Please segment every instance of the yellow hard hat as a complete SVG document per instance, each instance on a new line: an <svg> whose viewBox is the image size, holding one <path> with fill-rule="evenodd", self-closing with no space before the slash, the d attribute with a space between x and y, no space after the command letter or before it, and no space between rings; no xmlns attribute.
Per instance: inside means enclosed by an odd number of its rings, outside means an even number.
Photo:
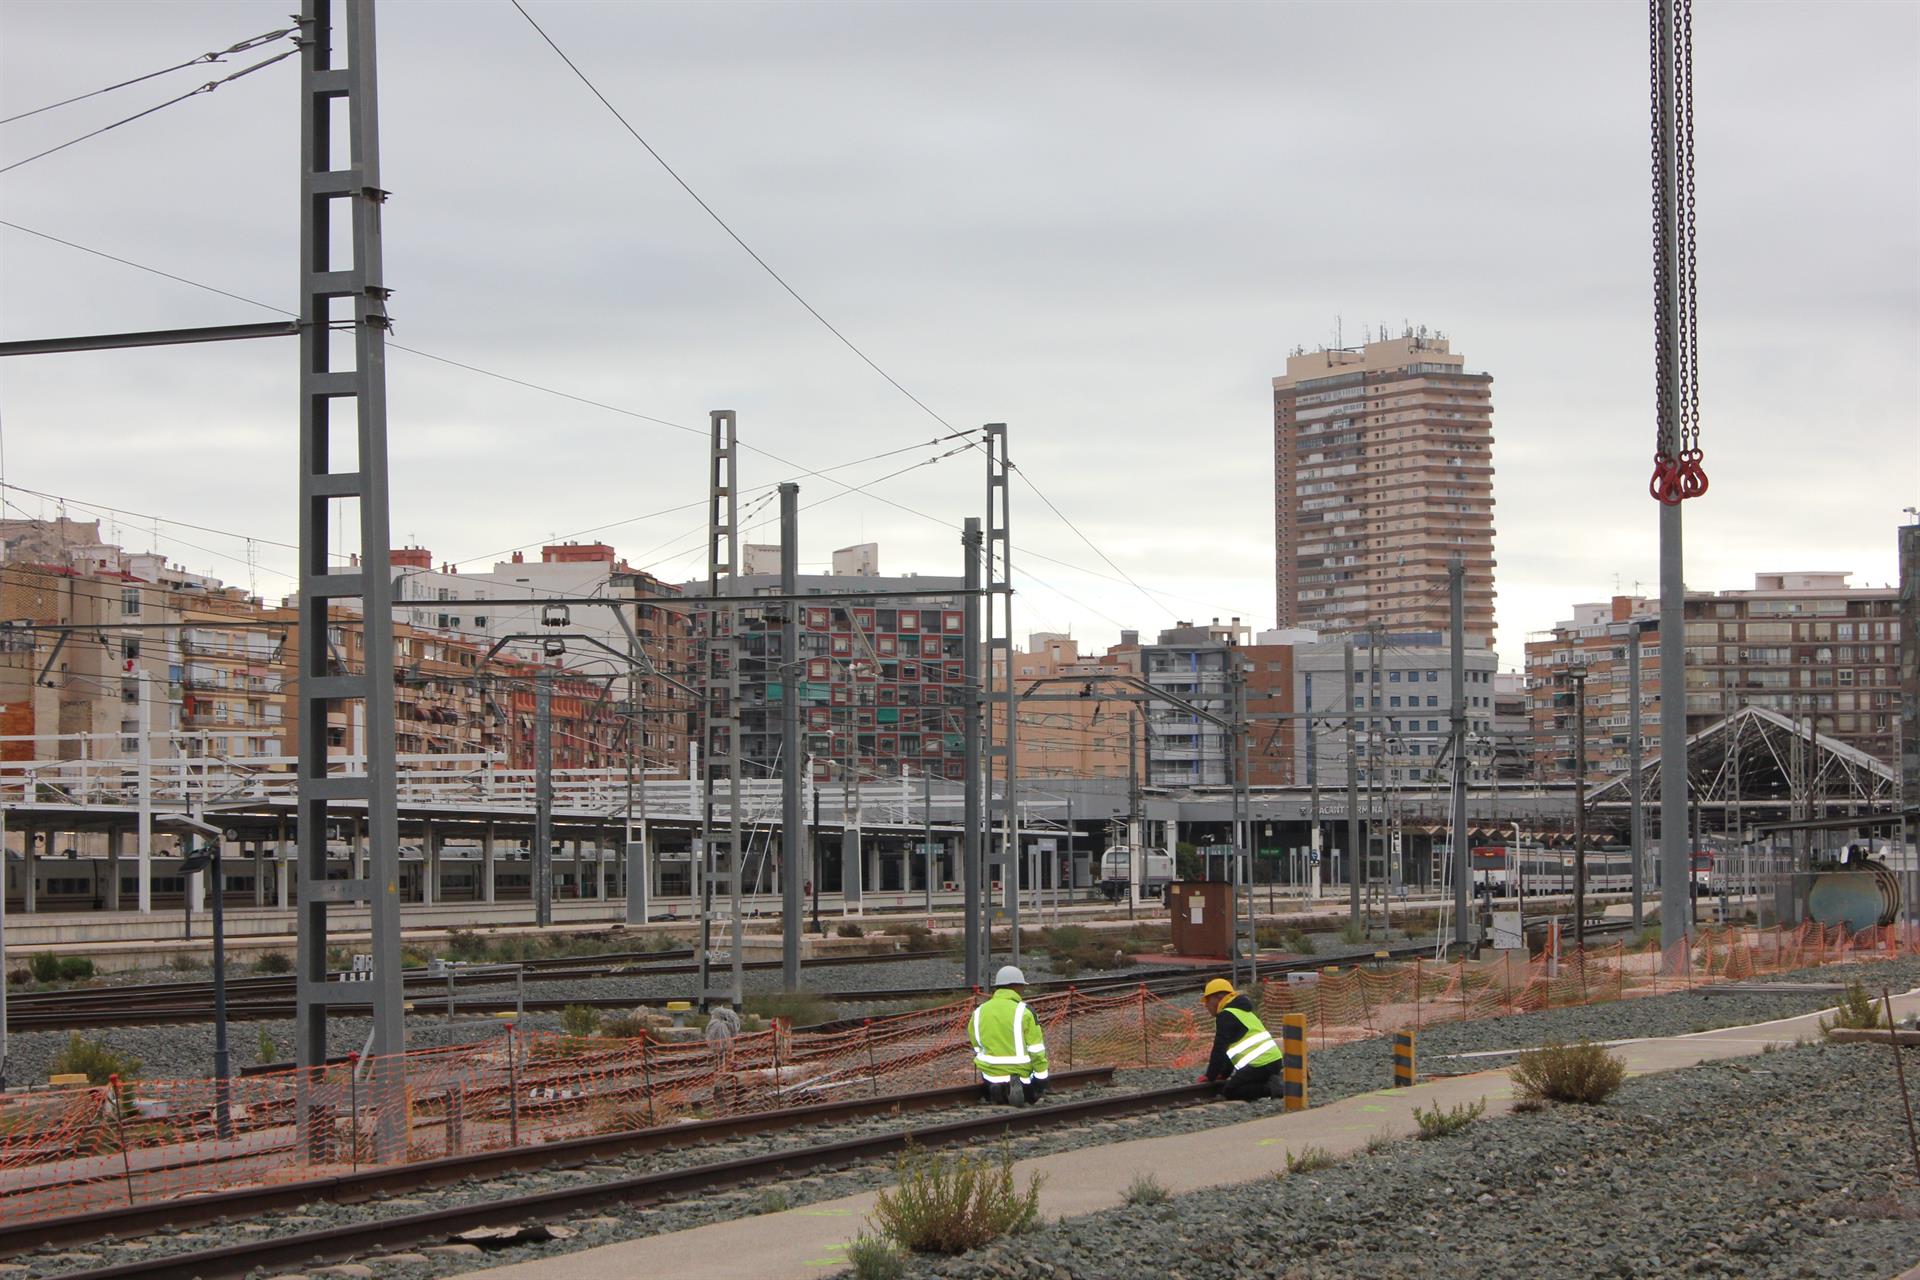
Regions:
<svg viewBox="0 0 1920 1280"><path fill-rule="evenodd" d="M1230 980L1222 978L1215 978L1206 985L1203 991L1203 1001L1218 995L1233 996L1236 992Z"/></svg>

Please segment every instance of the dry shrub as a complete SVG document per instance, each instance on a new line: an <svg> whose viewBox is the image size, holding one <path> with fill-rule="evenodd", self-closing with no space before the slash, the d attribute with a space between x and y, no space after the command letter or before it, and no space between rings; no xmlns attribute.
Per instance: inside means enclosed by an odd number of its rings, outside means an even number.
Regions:
<svg viewBox="0 0 1920 1280"><path fill-rule="evenodd" d="M893 1245L883 1238L861 1235L847 1245L846 1256L852 1280L903 1280L907 1273L907 1261Z"/></svg>
<svg viewBox="0 0 1920 1280"><path fill-rule="evenodd" d="M1337 1163L1337 1159L1328 1149L1315 1145L1306 1145L1297 1153L1289 1151L1286 1155L1286 1174L1307 1173L1330 1168Z"/></svg>
<svg viewBox="0 0 1920 1280"><path fill-rule="evenodd" d="M1836 1029L1874 1029L1884 1025L1881 1008L1859 980L1848 980L1842 999L1831 1019L1822 1018L1820 1024L1823 1034Z"/></svg>
<svg viewBox="0 0 1920 1280"><path fill-rule="evenodd" d="M1601 1103L1620 1086L1626 1075L1625 1060L1600 1046L1584 1041L1574 1045L1550 1042L1540 1048L1521 1052L1512 1072L1517 1098L1585 1104Z"/></svg>
<svg viewBox="0 0 1920 1280"><path fill-rule="evenodd" d="M1418 1138L1425 1140L1454 1136L1467 1128L1485 1112L1485 1101L1476 1101L1470 1104L1460 1104L1443 1111L1437 1104L1430 1109L1414 1108L1413 1114L1419 1127Z"/></svg>
<svg viewBox="0 0 1920 1280"><path fill-rule="evenodd" d="M898 1184L893 1190L881 1192L874 1207L874 1223L893 1243L910 1252L955 1255L975 1249L1001 1236L1028 1230L1037 1224L1040 1175L1032 1175L1024 1192L1016 1187L1011 1151L1003 1147L997 1159L965 1152L944 1155L909 1148L896 1162Z"/></svg>

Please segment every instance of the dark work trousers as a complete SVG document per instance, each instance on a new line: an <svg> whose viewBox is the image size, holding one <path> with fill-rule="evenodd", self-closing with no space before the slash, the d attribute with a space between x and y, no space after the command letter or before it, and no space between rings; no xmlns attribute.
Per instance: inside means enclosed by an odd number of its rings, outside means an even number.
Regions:
<svg viewBox="0 0 1920 1280"><path fill-rule="evenodd" d="M1223 1099L1246 1101L1278 1096L1283 1062L1276 1061L1270 1064L1251 1066L1238 1070L1218 1088Z"/></svg>

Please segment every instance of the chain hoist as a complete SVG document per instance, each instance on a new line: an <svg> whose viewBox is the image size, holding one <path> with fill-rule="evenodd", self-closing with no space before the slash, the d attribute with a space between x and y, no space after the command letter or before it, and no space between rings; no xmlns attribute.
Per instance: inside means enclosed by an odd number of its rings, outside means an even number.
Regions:
<svg viewBox="0 0 1920 1280"><path fill-rule="evenodd" d="M1673 0L1674 30L1662 31L1662 0L1649 0L1653 222L1657 412L1658 424L1650 496L1668 506L1705 493L1709 487L1699 437L1696 216L1690 0ZM1663 102L1662 75L1670 77L1672 102ZM1672 50L1672 66L1662 66L1662 45Z"/></svg>

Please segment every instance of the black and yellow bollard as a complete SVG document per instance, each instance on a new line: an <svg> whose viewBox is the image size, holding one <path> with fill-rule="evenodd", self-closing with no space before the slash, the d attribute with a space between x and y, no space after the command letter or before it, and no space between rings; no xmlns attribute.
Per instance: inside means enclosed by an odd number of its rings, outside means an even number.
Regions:
<svg viewBox="0 0 1920 1280"><path fill-rule="evenodd" d="M1392 1053L1393 1071L1392 1087L1412 1087L1416 1082L1416 1033L1409 1031L1394 1032Z"/></svg>
<svg viewBox="0 0 1920 1280"><path fill-rule="evenodd" d="M1303 1111L1308 1108L1306 1014L1294 1013L1282 1016L1283 1080L1283 1111Z"/></svg>

